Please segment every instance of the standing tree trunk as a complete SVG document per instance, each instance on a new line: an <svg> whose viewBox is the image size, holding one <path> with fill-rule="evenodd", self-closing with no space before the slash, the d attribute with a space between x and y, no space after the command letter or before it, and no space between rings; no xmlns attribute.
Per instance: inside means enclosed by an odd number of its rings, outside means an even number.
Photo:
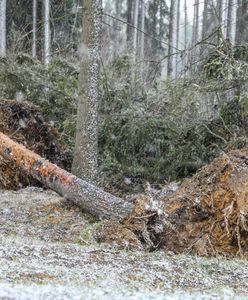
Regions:
<svg viewBox="0 0 248 300"><path fill-rule="evenodd" d="M115 30L114 39L114 57L117 57L119 53L120 43L120 33L118 20L115 20L114 23L114 32ZM121 4L119 0L115 0L115 10L116 18L119 18L120 16L121 8Z"/></svg>
<svg viewBox="0 0 248 300"><path fill-rule="evenodd" d="M186 76L188 71L188 63L189 59L188 50L188 23L187 6L187 0L185 0L184 3L184 47L185 51L183 61L184 76Z"/></svg>
<svg viewBox="0 0 248 300"><path fill-rule="evenodd" d="M6 55L6 0L0 0L0 57L5 57Z"/></svg>
<svg viewBox="0 0 248 300"><path fill-rule="evenodd" d="M179 51L180 46L179 46L180 30L180 0L178 0L177 11L177 30L176 43L176 47ZM178 77L179 73L179 67L180 57L180 53L178 53L176 57L177 62L176 63L176 77Z"/></svg>
<svg viewBox="0 0 248 300"><path fill-rule="evenodd" d="M228 34L231 44L234 45L236 44L236 35L237 23L237 19L238 1L236 0L230 0L229 5L229 23Z"/></svg>
<svg viewBox="0 0 248 300"><path fill-rule="evenodd" d="M187 8L187 0L185 0L184 5L184 44L186 49L187 47L187 43L188 39L187 38L188 32L187 28L188 30L188 23Z"/></svg>
<svg viewBox="0 0 248 300"><path fill-rule="evenodd" d="M220 5L220 26L222 38L225 39L227 38L227 32L228 16L228 0L221 0Z"/></svg>
<svg viewBox="0 0 248 300"><path fill-rule="evenodd" d="M194 5L194 14L193 25L192 42L192 46L193 46L198 42L199 36L199 0L195 0Z"/></svg>
<svg viewBox="0 0 248 300"><path fill-rule="evenodd" d="M49 64L50 60L51 37L50 24L50 0L44 0L44 64L47 65Z"/></svg>
<svg viewBox="0 0 248 300"><path fill-rule="evenodd" d="M83 26L82 47L82 54L79 83L79 96L77 116L76 141L72 169L73 174L74 174L81 178L92 182L96 180L97 174L97 154L98 146L97 123L98 84L100 54L101 34L101 10L102 4L101 0L85 0L84 3Z"/></svg>
<svg viewBox="0 0 248 300"><path fill-rule="evenodd" d="M177 43L177 14L178 0L171 0L170 13L169 35L169 39L168 58L168 65L167 74L168 78L175 79L176 77L176 54L175 54Z"/></svg>
<svg viewBox="0 0 248 300"><path fill-rule="evenodd" d="M163 55L162 51L163 47L162 43L164 34L164 21L165 17L164 10L164 0L160 0L159 3L159 53L161 57Z"/></svg>
<svg viewBox="0 0 248 300"><path fill-rule="evenodd" d="M129 25L133 24L132 11L133 5L133 0L127 0L127 8L126 12L127 16L126 38L128 47L130 47L132 43L133 35L133 28Z"/></svg>
<svg viewBox="0 0 248 300"><path fill-rule="evenodd" d="M35 58L36 58L37 52L37 46L36 48L37 42L37 0L33 0L33 24L32 35L33 33L32 40L32 57Z"/></svg>
<svg viewBox="0 0 248 300"><path fill-rule="evenodd" d="M208 17L208 0L204 0L203 14L202 29L202 40L203 40L207 37L208 33L207 27Z"/></svg>
<svg viewBox="0 0 248 300"><path fill-rule="evenodd" d="M144 45L145 37L144 33L145 29L145 1L143 0L141 2L141 30L140 47L140 51L141 71L141 77L142 83L144 80L144 60L145 56L144 51Z"/></svg>
<svg viewBox="0 0 248 300"><path fill-rule="evenodd" d="M240 0L239 2L237 15L238 13L237 20L238 24L237 25L237 33L236 42L237 44L246 43L248 42L248 35L247 28L248 12L248 0Z"/></svg>
<svg viewBox="0 0 248 300"><path fill-rule="evenodd" d="M137 55L136 51L137 51L138 30L137 30L138 28L138 23L139 7L139 0L135 0L134 18L134 25L133 42L133 49L135 59Z"/></svg>
<svg viewBox="0 0 248 300"><path fill-rule="evenodd" d="M192 41L192 46L191 61L192 65L191 67L191 71L195 71L196 69L196 61L198 57L198 55L196 45L198 41L199 37L199 0L195 0L194 5L194 15L193 24Z"/></svg>

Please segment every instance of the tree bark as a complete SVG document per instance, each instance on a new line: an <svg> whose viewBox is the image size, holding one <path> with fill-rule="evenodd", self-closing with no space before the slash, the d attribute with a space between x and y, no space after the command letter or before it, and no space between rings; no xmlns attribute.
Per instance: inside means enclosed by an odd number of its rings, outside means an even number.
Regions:
<svg viewBox="0 0 248 300"><path fill-rule="evenodd" d="M231 44L234 45L236 44L236 40L237 16L238 4L237 0L230 0L229 5L229 23L228 34Z"/></svg>
<svg viewBox="0 0 248 300"><path fill-rule="evenodd" d="M176 0L178 1L177 10L177 34L176 39L177 37L176 45L178 46L176 46L179 51L180 45L179 46L180 32L180 0ZM178 52L176 59L176 77L178 77L179 73L180 69L179 71L180 55Z"/></svg>
<svg viewBox="0 0 248 300"><path fill-rule="evenodd" d="M133 24L132 12L133 4L132 0L127 0L127 11L126 9L127 15L127 21L126 34L126 38L128 47L130 47L132 43L133 35L133 28L128 24Z"/></svg>
<svg viewBox="0 0 248 300"><path fill-rule="evenodd" d="M120 33L119 24L118 20L114 20L114 55L115 59L119 54L120 48ZM119 0L115 0L115 12L116 18L120 18L121 8L121 4Z"/></svg>
<svg viewBox="0 0 248 300"><path fill-rule="evenodd" d="M32 57L35 58L36 58L37 52L37 46L36 48L37 42L37 0L33 0L33 24L32 35L33 33L32 40Z"/></svg>
<svg viewBox="0 0 248 300"><path fill-rule="evenodd" d="M50 20L50 0L44 0L44 64L47 65L50 63L50 57L51 39Z"/></svg>
<svg viewBox="0 0 248 300"><path fill-rule="evenodd" d="M199 39L199 0L195 0L194 5L194 16L193 23L192 42L192 46L191 61L192 65L191 67L191 71L196 71L197 64L196 61L198 57L198 52L196 46L197 43Z"/></svg>
<svg viewBox="0 0 248 300"><path fill-rule="evenodd" d="M228 16L228 0L221 0L220 7L220 25L222 37L224 39L228 38L227 37L227 32Z"/></svg>
<svg viewBox="0 0 248 300"><path fill-rule="evenodd" d="M137 54L137 48L138 32L138 23L139 7L139 0L135 0L135 4L134 17L134 26L133 43L133 50L135 58L136 58Z"/></svg>
<svg viewBox="0 0 248 300"><path fill-rule="evenodd" d="M72 173L81 178L93 182L97 180L97 156L98 148L97 119L98 89L99 63L100 59L101 29L101 0L85 0L84 2L82 54L79 83L79 96L77 116L76 141L72 169Z"/></svg>
<svg viewBox="0 0 248 300"><path fill-rule="evenodd" d="M203 14L202 29L202 40L203 40L207 37L208 33L207 27L208 17L208 0L204 0ZM204 47L203 45L202 47Z"/></svg>
<svg viewBox="0 0 248 300"><path fill-rule="evenodd" d="M145 29L145 4L144 0L142 0L141 3L141 31L143 31L139 34L141 34L140 43L140 69L142 83L144 80L144 62L145 56L144 51L145 37L144 33Z"/></svg>
<svg viewBox="0 0 248 300"><path fill-rule="evenodd" d="M59 194L69 200L81 207L85 211L99 218L116 218L121 219L126 217L133 209L134 205L103 191L103 190L87 182L82 180L44 159L40 156L29 150L22 145L18 144L2 133L0 131L0 156L7 160L12 162L28 176L32 177Z"/></svg>
<svg viewBox="0 0 248 300"><path fill-rule="evenodd" d="M6 0L0 0L0 57L5 57L6 55Z"/></svg>
<svg viewBox="0 0 248 300"><path fill-rule="evenodd" d="M168 58L168 65L167 74L169 78L174 79L176 78L176 55L173 53L176 51L177 39L177 14L178 0L171 0L170 15L169 34L169 39Z"/></svg>

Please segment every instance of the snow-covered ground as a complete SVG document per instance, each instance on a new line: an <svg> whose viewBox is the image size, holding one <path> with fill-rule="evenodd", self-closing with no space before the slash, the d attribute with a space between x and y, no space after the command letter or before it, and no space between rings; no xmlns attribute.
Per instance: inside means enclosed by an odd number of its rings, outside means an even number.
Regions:
<svg viewBox="0 0 248 300"><path fill-rule="evenodd" d="M121 251L97 244L92 236L96 223L92 218L81 213L79 209L70 205L54 193L37 189L28 188L17 192L0 191L0 299L116 299L248 299L248 261L240 259L213 258L213 259L194 257L186 255L177 256L160 251L151 253L131 251Z"/></svg>

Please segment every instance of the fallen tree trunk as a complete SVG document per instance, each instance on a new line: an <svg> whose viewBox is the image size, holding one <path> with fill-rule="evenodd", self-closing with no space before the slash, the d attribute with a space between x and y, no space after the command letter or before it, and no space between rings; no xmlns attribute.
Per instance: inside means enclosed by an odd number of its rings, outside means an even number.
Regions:
<svg viewBox="0 0 248 300"><path fill-rule="evenodd" d="M3 158L12 162L23 172L28 176L31 176L49 188L53 190L65 198L72 201L79 206L85 211L99 218L117 218L120 220L125 218L132 212L134 205L110 194L92 184L80 179L75 176L44 159L40 156L29 150L24 146L13 141L7 136L0 132L0 154Z"/></svg>

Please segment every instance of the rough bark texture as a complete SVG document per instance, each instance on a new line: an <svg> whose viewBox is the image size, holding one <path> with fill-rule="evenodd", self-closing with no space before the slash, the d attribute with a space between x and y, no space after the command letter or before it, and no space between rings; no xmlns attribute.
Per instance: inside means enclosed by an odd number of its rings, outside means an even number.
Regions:
<svg viewBox="0 0 248 300"><path fill-rule="evenodd" d="M121 219L127 216L133 210L133 204L127 202L110 194L91 184L78 178L46 160L23 146L15 142L1 132L0 134L0 157L1 157L12 162L28 176L32 177L39 181L46 186L81 207L85 211L99 218L116 218Z"/></svg>
<svg viewBox="0 0 248 300"><path fill-rule="evenodd" d="M79 97L77 119L76 140L72 170L73 174L88 181L95 181L97 176L97 148L98 144L97 127L97 114L98 92L98 81L100 56L101 30L101 0L94 1L86 0L84 3L83 28L82 58L81 63L79 83Z"/></svg>

